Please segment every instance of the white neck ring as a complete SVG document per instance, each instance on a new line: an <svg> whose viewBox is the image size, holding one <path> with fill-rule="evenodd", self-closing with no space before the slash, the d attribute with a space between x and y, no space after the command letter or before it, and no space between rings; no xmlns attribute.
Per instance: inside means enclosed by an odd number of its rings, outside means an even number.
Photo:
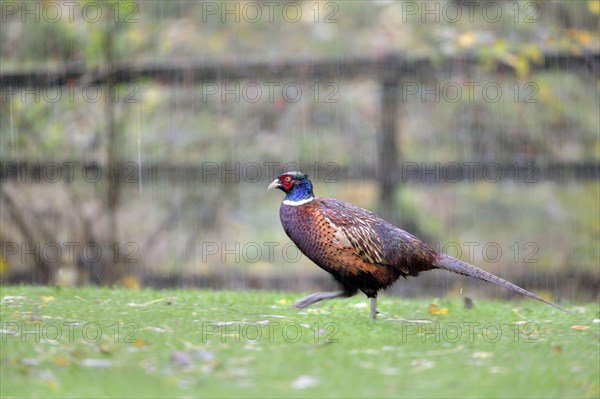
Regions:
<svg viewBox="0 0 600 399"><path fill-rule="evenodd" d="M299 206L305 204L314 200L315 198L316 197L312 197L308 198L296 201L288 200L283 200L283 202L281 202L285 205L294 206Z"/></svg>

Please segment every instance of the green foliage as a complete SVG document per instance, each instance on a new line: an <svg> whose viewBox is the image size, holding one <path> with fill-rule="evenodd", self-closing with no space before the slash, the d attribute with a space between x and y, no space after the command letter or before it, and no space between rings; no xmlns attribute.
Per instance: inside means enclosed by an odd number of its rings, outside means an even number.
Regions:
<svg viewBox="0 0 600 399"><path fill-rule="evenodd" d="M327 2L301 1L286 9L286 2L278 3L258 2L262 16L256 20L245 2L230 4L225 1L207 3L193 2L111 0L107 1L87 0L78 2L70 14L63 6L62 17L55 21L51 18L21 18L22 12L8 13L0 29L3 39L0 49L6 67L30 66L48 62L82 61L93 67L106 57L103 50L109 36L114 36L113 58L119 61L137 61L152 58L157 61L170 61L174 57L209 59L230 57L277 60L284 58L353 56L376 56L383 53L396 51L409 56L426 55L434 58L472 51L490 66L499 61L514 65L522 76L526 75L531 64L538 62L540 51L563 51L574 53L599 50L598 27L599 13L594 0L565 3L557 1L519 1L490 3L486 2L465 3L448 0L441 0L428 6L421 2L361 2L349 1ZM17 7L31 10L35 6L16 2ZM39 11L45 6L43 2L37 2Z"/></svg>
<svg viewBox="0 0 600 399"><path fill-rule="evenodd" d="M503 252L497 261L483 268L496 271L513 268L532 268L563 270L576 268L596 271L600 254L600 217L598 205L599 185L595 183L580 185L565 185L538 182L530 184L509 182L493 183L483 181L456 185L450 184L433 187L407 187L400 192L399 207L401 214L414 215L424 233L431 237L442 247L450 243L458 243L462 250L463 259L482 265L487 264L481 248L488 243L497 243ZM478 243L474 259L468 259L468 242Z"/></svg>
<svg viewBox="0 0 600 399"><path fill-rule="evenodd" d="M544 305L528 301L510 303L475 301L474 309L468 310L457 300L433 300L448 310L446 315L429 314L429 300L401 300L381 297L379 320L369 321L365 297L330 301L305 310L294 309L289 306L299 295L268 292L163 291L83 288L54 290L50 288L2 287L0 318L2 325L1 378L0 394L4 397L88 397L109 396L132 397L500 397L597 397L599 386L598 344L597 304L569 308L580 314L580 318L565 314Z"/></svg>
<svg viewBox="0 0 600 399"><path fill-rule="evenodd" d="M434 84L479 82L471 101L464 85L460 101L423 101L419 94L401 102L398 125L398 159L402 162L537 162L539 166L554 162L597 162L600 157L597 75L563 70L532 74L532 66L540 63L544 52L575 54L599 50L598 1L530 1L490 2L502 9L500 20L491 22L482 14L487 2L476 2L471 20L466 10L458 23L435 20L461 1L434 1L440 13L422 14L427 2L333 2L299 1L304 18L293 23L282 16L280 1L273 21L248 22L243 15L206 14L206 4L229 9L243 7L254 2L137 1L84 1L76 2L78 11L84 6L101 7L102 18L92 23L77 11L72 22L65 13L59 22L21 20L21 13L8 15L0 26L2 70L53 68L74 62L92 70L107 63L235 62L262 60L330 58L340 59L379 57L393 51L409 59L424 56L438 60L472 53L482 64L469 72L460 65L411 82L430 89ZM0 158L4 161L57 161L106 162L107 141L106 101L114 101L117 159L149 166L170 163L198 165L203 162L298 162L354 168L376 166L376 136L380 129L379 86L370 76L351 81L305 82L299 77L289 77L277 83L298 82L304 94L298 103L285 102L279 90L272 101L265 94L258 102L223 100L220 95L203 99L203 87L183 82L169 86L151 80L117 86L117 99L109 99L106 87L99 87L102 96L96 103L85 99L81 88L90 76L83 76L72 97L66 85L58 102L47 101L45 88L35 94L0 92ZM415 214L422 230L435 240L501 241L504 249L516 242L536 242L540 248L540 268L598 267L598 186L562 187L538 184L533 187L496 184L459 184L426 188L401 183L400 214ZM120 237L106 237L139 243L147 270L182 272L226 268L218 255L203 263L197 250L205 243L257 243L285 240L277 219L277 200L264 194L265 169L261 181L211 185L185 178L179 186L142 175L142 183L123 188L119 213ZM43 220L57 241L82 240L70 207L65 203L60 185L44 188L18 185L23 213ZM106 199L106 183L73 185L95 230L106 226L102 203ZM335 195L347 200L366 199L361 205L376 211L375 188L355 182L324 184L322 175L317 187L320 195ZM490 102L478 89L487 83L499 84L503 94L498 102ZM494 73L498 61L515 67L518 76ZM260 265L266 269L295 267L279 258L270 264L262 258ZM9 241L22 236L10 221L2 229ZM327 83L335 89L334 102L325 102ZM420 7L416 14L407 14L407 3ZM33 7L34 2L10 2L18 7ZM320 272L304 258L301 266ZM233 268L244 270L248 265L242 261ZM160 232L160 245L143 245L155 242ZM322 90L315 100L315 84ZM36 2L40 7L57 2Z"/></svg>

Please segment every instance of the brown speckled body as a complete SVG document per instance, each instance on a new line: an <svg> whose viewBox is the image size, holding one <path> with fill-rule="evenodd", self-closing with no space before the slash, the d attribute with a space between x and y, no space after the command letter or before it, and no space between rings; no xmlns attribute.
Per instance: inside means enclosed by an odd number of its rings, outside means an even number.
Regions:
<svg viewBox="0 0 600 399"><path fill-rule="evenodd" d="M282 204L280 210L280 217L285 232L304 254L319 266L334 276L344 287L347 292L354 292L360 290L370 297L377 296L377 291L391 285L401 276L417 276L420 272L436 268L435 264L438 254L433 249L410 234L394 226L373 213L348 203L331 198L318 198L301 205L294 206Z"/></svg>

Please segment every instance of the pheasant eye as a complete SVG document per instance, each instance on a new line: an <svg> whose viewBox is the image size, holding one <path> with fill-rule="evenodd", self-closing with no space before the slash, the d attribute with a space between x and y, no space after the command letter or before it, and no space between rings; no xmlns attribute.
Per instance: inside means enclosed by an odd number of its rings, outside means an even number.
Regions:
<svg viewBox="0 0 600 399"><path fill-rule="evenodd" d="M295 180L292 176L288 175L287 175L280 177L280 181L283 186L285 190L290 190L293 186L295 182Z"/></svg>

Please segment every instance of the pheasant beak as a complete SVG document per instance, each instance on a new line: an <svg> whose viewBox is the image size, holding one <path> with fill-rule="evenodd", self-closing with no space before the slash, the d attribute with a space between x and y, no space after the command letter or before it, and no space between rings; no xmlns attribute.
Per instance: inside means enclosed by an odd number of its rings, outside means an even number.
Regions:
<svg viewBox="0 0 600 399"><path fill-rule="evenodd" d="M274 188L280 188L281 186L279 182L279 179L275 179L272 183L269 184L268 188L267 192L268 191Z"/></svg>

